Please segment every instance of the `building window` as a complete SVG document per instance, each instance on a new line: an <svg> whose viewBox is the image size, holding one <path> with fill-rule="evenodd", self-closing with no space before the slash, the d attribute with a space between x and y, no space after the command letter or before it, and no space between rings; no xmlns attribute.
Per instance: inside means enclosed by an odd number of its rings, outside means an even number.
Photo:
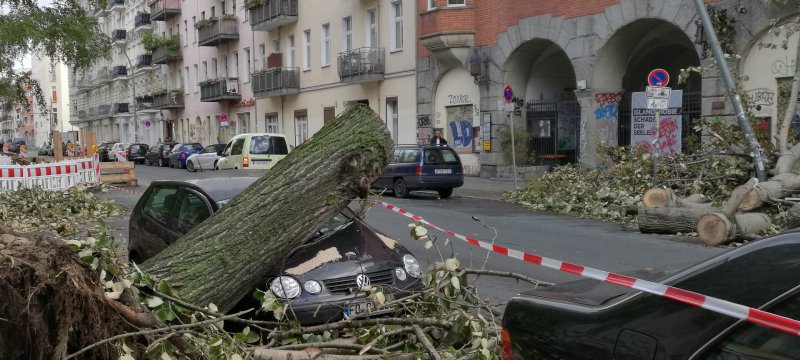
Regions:
<svg viewBox="0 0 800 360"><path fill-rule="evenodd" d="M193 43L196 43L197 41L198 35L198 31L196 27L196 16L193 16L192 19L193 34L194 38L193 39Z"/></svg>
<svg viewBox="0 0 800 360"><path fill-rule="evenodd" d="M466 5L466 1L464 0L448 0L448 6L464 6Z"/></svg>
<svg viewBox="0 0 800 360"><path fill-rule="evenodd" d="M203 67L203 81L209 80L208 73L208 65L207 61L203 61L202 63Z"/></svg>
<svg viewBox="0 0 800 360"><path fill-rule="evenodd" d="M323 24L321 34L321 62L322 62L321 66L325 67L330 65L330 60L331 56L330 51L331 50L330 45L330 24Z"/></svg>
<svg viewBox="0 0 800 360"><path fill-rule="evenodd" d="M403 47L403 20L402 1L395 1L391 3L391 22L392 24L390 28L391 50L401 50Z"/></svg>
<svg viewBox="0 0 800 360"><path fill-rule="evenodd" d="M229 67L228 69L229 62L228 64L228 59L227 55L223 55L222 58L222 76L227 78L229 73Z"/></svg>
<svg viewBox="0 0 800 360"><path fill-rule="evenodd" d="M195 64L193 66L194 74L195 81L192 85L196 94L199 90L199 82L200 82L198 70L198 66L199 65Z"/></svg>
<svg viewBox="0 0 800 360"><path fill-rule="evenodd" d="M57 108L53 107L55 108L52 108L52 124L53 126L57 126L58 124L58 117Z"/></svg>
<svg viewBox="0 0 800 360"><path fill-rule="evenodd" d="M210 15L212 19L215 18L216 15L216 11L215 6L211 6L210 11Z"/></svg>
<svg viewBox="0 0 800 360"><path fill-rule="evenodd" d="M269 114L265 114L265 132L270 133L280 133L280 130L277 113L271 113Z"/></svg>
<svg viewBox="0 0 800 360"><path fill-rule="evenodd" d="M288 67L295 67L295 39L293 35L289 35L288 37L289 51L287 64L288 62Z"/></svg>
<svg viewBox="0 0 800 360"><path fill-rule="evenodd" d="M386 112L387 124L386 124L390 131L392 138L395 143L398 143L399 119L398 112L398 108L397 97L393 98L387 98L386 105Z"/></svg>
<svg viewBox="0 0 800 360"><path fill-rule="evenodd" d="M256 59L256 66L259 70L263 70L266 69L266 49L265 44L260 44L259 46L259 59L258 59ZM260 67L259 64L259 60L260 59Z"/></svg>
<svg viewBox="0 0 800 360"><path fill-rule="evenodd" d="M248 83L250 81L251 77L250 69L251 65L250 50L249 48L245 48L246 64L246 69L245 73L247 74Z"/></svg>
<svg viewBox="0 0 800 360"><path fill-rule="evenodd" d="M372 48L378 48L378 25L377 23L378 19L377 15L377 11L375 8L367 10L367 27L366 42L366 46Z"/></svg>
<svg viewBox="0 0 800 360"><path fill-rule="evenodd" d="M188 65L184 68L186 75L186 84L184 88L185 95L190 93L190 86L194 87L193 86L191 80L191 76Z"/></svg>
<svg viewBox="0 0 800 360"><path fill-rule="evenodd" d="M277 37L276 37L272 39L272 46L271 53L279 53L280 51L280 39Z"/></svg>
<svg viewBox="0 0 800 360"><path fill-rule="evenodd" d="M295 142L295 146L298 146L308 140L308 119L306 111L300 112L296 111L295 116L295 136L296 140Z"/></svg>
<svg viewBox="0 0 800 360"><path fill-rule="evenodd" d="M220 6L222 14L223 15L227 14L226 13L226 2L224 1L221 2L221 8Z"/></svg>
<svg viewBox="0 0 800 360"><path fill-rule="evenodd" d="M188 21L186 20L184 20L184 39L181 40L184 46L188 46Z"/></svg>
<svg viewBox="0 0 800 360"><path fill-rule="evenodd" d="M343 51L348 51L352 50L352 17L348 16L348 17L343 18Z"/></svg>
<svg viewBox="0 0 800 360"><path fill-rule="evenodd" d="M57 103L58 101L58 96L56 86L51 86L51 91L52 103Z"/></svg>
<svg viewBox="0 0 800 360"><path fill-rule="evenodd" d="M436 8L436 0L429 0L427 1L428 5L428 10L431 10Z"/></svg>
<svg viewBox="0 0 800 360"><path fill-rule="evenodd" d="M50 67L50 81L56 81L56 68L55 64L51 64Z"/></svg>
<svg viewBox="0 0 800 360"><path fill-rule="evenodd" d="M239 77L239 56L238 52L233 52L234 62L235 60L234 69L234 77Z"/></svg>
<svg viewBox="0 0 800 360"><path fill-rule="evenodd" d="M303 33L303 70L310 70L311 64L311 39L310 30L305 30Z"/></svg>

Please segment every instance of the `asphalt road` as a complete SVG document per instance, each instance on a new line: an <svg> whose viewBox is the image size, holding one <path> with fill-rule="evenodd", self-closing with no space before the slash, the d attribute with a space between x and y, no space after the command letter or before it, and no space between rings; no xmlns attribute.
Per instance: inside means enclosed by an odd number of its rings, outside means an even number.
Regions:
<svg viewBox="0 0 800 360"><path fill-rule="evenodd" d="M497 201L462 198L440 199L432 194L419 193L407 199L398 199L387 195L384 200L420 216L441 227L486 241L492 242L494 228L499 233L494 243L515 249L613 272L617 272L652 279L687 267L724 251L726 249L704 247L696 238L658 235L646 235L626 230L614 223L533 212L516 205ZM368 212L365 221L380 231L396 239L427 265L440 259L439 251L445 258L455 254L465 267L482 268L488 252L456 239L450 239L450 245L444 245L448 235L431 230L439 249L424 249L424 241L415 241L410 236L408 225L411 220L377 206ZM139 186L132 189L141 192L154 180L165 179L181 180L227 176L261 176L265 171L211 171L192 173L183 170L137 165L136 170ZM557 283L579 279L573 275L539 267L497 254L489 254L485 269L518 272L544 281ZM481 294L503 304L513 295L531 289L531 285L510 279L485 276L478 280ZM139 196L113 189L102 196L116 201L128 209L132 208ZM127 220L122 218L112 223L118 235L127 235Z"/></svg>

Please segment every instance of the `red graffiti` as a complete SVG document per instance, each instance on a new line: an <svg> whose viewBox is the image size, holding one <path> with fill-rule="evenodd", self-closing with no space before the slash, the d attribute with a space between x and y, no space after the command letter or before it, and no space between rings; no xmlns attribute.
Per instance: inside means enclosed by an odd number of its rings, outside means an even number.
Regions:
<svg viewBox="0 0 800 360"><path fill-rule="evenodd" d="M660 124L659 134L659 138L663 138L668 135L672 134L678 130L678 127L674 119L670 118L661 121Z"/></svg>
<svg viewBox="0 0 800 360"><path fill-rule="evenodd" d="M623 93L616 93L608 92L606 93L597 93L595 96L595 102L600 105L612 104L616 104L620 103L623 97Z"/></svg>

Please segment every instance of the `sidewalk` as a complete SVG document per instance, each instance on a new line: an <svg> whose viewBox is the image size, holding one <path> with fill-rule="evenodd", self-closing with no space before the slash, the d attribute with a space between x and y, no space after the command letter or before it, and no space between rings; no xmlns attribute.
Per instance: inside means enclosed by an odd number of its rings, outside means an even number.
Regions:
<svg viewBox="0 0 800 360"><path fill-rule="evenodd" d="M488 179L477 177L464 177L464 186L454 189L453 196L459 197L483 199L488 200L500 200L501 195L505 192L514 190L514 180L498 179ZM523 179L518 179L518 185L521 189L526 183Z"/></svg>

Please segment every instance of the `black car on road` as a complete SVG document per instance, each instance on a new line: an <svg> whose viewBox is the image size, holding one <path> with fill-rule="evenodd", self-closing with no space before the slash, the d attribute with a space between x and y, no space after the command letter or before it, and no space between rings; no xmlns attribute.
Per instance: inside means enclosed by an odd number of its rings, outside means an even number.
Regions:
<svg viewBox="0 0 800 360"><path fill-rule="evenodd" d="M141 143L133 143L126 145L124 151L128 161L133 161L137 163L144 163L149 147L147 144Z"/></svg>
<svg viewBox="0 0 800 360"><path fill-rule="evenodd" d="M110 161L109 152L113 145L119 142L120 141L102 141L98 146L98 152L100 161L107 162L105 161Z"/></svg>
<svg viewBox="0 0 800 360"><path fill-rule="evenodd" d="M395 196L400 198L407 197L411 190L436 190L443 199L451 196L454 188L462 186L464 181L464 170L459 156L453 149L447 146L429 145L404 145L395 148L393 161L389 164L380 177L372 184L372 188L392 190Z"/></svg>
<svg viewBox="0 0 800 360"><path fill-rule="evenodd" d="M507 305L503 319L503 354L506 359L672 359L724 360L764 359L777 360L800 359L800 336L789 334L658 296L593 280L579 280L533 291L516 296ZM800 318L800 232L783 234L754 242L722 254L676 274L661 279L660 283L774 313L794 319Z"/></svg>
<svg viewBox="0 0 800 360"><path fill-rule="evenodd" d="M167 141L165 142L159 142L150 147L145 155L144 164L149 166L150 165L157 165L161 167L165 167L169 165L169 155L176 142Z"/></svg>
<svg viewBox="0 0 800 360"><path fill-rule="evenodd" d="M341 319L345 313L351 315L369 310L374 316L381 313L360 289L362 284L382 285L385 293L400 297L421 286L421 269L418 260L395 240L377 232L367 225L350 208L345 208L303 246L289 255L283 271L268 275L258 288L271 292L278 298L291 299L290 303L297 320L304 324L324 322ZM145 191L132 211L130 219L129 257L132 261L141 262L153 256L210 216L255 181L258 177L234 177L177 181L154 181ZM242 302L253 301L247 295Z"/></svg>

